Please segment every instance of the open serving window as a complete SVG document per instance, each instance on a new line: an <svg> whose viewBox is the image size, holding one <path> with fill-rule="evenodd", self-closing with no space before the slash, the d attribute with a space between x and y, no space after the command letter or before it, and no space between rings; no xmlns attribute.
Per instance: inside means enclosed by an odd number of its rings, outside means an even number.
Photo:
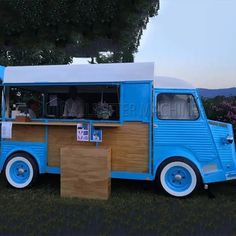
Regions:
<svg viewBox="0 0 236 236"><path fill-rule="evenodd" d="M120 121L120 85L80 85L74 86L39 86L11 87L8 89L9 99L6 99L7 114L5 115L9 118L14 119L18 116L24 115L30 117L32 120L37 119L71 120L72 119L99 120L103 120Z"/></svg>

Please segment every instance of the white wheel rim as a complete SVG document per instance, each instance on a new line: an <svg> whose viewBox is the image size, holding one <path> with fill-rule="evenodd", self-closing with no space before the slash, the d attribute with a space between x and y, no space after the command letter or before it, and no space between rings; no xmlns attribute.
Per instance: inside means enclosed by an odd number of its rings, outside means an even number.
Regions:
<svg viewBox="0 0 236 236"><path fill-rule="evenodd" d="M177 161L169 163L165 166L161 172L160 178L161 184L165 191L171 195L178 197L183 197L188 195L192 193L195 188L197 184L197 177L195 172L192 168L192 167L187 164L183 162Z"/></svg>
<svg viewBox="0 0 236 236"><path fill-rule="evenodd" d="M5 171L7 182L8 180L9 184L16 188L23 188L28 186L31 182L33 178L33 168L31 164L26 158L22 157L18 156L20 157L15 157L13 158L7 163Z"/></svg>

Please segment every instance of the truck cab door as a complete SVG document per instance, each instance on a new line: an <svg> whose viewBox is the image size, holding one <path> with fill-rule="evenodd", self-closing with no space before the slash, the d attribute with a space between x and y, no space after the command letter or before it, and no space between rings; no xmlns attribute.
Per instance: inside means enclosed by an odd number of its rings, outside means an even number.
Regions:
<svg viewBox="0 0 236 236"><path fill-rule="evenodd" d="M156 89L154 93L154 102L155 106L153 118L153 135L154 165L154 169L164 160L170 157L179 156L186 157L186 155L193 157L195 162L206 162L217 158L217 153L211 133L210 133L207 120L201 106L196 90Z"/></svg>

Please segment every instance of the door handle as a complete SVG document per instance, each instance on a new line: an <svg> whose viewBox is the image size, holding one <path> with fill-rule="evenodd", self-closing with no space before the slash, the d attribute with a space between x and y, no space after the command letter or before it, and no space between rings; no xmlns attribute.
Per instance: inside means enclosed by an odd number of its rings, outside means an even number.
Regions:
<svg viewBox="0 0 236 236"><path fill-rule="evenodd" d="M158 125L156 124L153 125L154 128L158 128Z"/></svg>

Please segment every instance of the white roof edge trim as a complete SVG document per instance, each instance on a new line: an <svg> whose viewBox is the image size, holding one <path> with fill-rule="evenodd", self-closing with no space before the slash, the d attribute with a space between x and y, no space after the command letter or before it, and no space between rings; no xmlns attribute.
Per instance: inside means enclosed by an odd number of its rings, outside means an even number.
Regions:
<svg viewBox="0 0 236 236"><path fill-rule="evenodd" d="M3 84L14 84L18 83L22 84L43 83L78 83L101 82L111 82L134 81L154 81L154 63L113 63L109 64L80 64L66 65L30 66L26 66L6 67L4 77Z"/></svg>
<svg viewBox="0 0 236 236"><path fill-rule="evenodd" d="M171 77L159 76L155 76L154 81L154 88L173 89L196 89L193 85L183 80Z"/></svg>

